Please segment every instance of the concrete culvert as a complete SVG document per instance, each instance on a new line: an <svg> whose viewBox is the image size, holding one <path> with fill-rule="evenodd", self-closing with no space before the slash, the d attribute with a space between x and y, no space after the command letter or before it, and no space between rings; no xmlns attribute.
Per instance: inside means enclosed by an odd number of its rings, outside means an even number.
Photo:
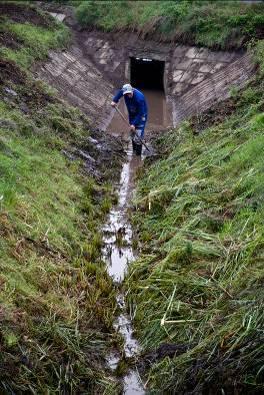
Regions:
<svg viewBox="0 0 264 395"><path fill-rule="evenodd" d="M166 62L147 58L130 57L130 66L131 84L137 88L146 89L151 89L160 90L164 91L164 73L165 63Z"/></svg>

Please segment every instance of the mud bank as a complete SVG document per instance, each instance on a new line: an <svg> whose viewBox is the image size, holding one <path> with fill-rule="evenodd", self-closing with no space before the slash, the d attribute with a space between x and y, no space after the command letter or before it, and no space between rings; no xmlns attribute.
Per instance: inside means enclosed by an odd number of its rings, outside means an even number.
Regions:
<svg viewBox="0 0 264 395"><path fill-rule="evenodd" d="M1 282L0 291L1 300L0 361L0 392L4 394L23 393L77 393L81 392L102 393L113 385L104 359L113 335L112 323L114 309L116 304L113 285L103 266L99 263L100 246L99 228L114 199L110 182L118 179L124 158L121 140L113 136L90 130L89 121L79 110L68 106L14 62L0 57L0 141L1 172L0 187L1 194L0 221L1 244L0 249Z"/></svg>

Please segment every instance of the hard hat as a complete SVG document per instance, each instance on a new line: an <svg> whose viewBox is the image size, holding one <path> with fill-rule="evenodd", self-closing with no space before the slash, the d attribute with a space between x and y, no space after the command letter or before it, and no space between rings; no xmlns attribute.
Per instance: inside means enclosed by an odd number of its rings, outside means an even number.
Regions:
<svg viewBox="0 0 264 395"><path fill-rule="evenodd" d="M123 84L122 90L123 94L133 93L133 89L131 85L129 84L125 84L124 86Z"/></svg>

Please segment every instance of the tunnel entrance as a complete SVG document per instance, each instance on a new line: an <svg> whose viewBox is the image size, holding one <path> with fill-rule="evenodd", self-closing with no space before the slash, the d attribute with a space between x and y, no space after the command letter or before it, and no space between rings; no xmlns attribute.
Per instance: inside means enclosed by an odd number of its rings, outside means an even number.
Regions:
<svg viewBox="0 0 264 395"><path fill-rule="evenodd" d="M164 91L164 72L165 62L157 60L145 58L131 57L130 60L130 69L131 83L134 87L142 89L151 89Z"/></svg>

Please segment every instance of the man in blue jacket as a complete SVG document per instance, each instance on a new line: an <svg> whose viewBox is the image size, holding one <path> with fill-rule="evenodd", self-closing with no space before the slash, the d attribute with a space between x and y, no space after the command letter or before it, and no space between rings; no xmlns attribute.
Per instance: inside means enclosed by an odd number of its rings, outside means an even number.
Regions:
<svg viewBox="0 0 264 395"><path fill-rule="evenodd" d="M141 155L142 149L142 145L136 135L137 133L143 140L144 136L144 132L147 119L148 112L147 105L145 98L142 92L134 88L129 84L125 84L117 93L113 98L111 105L115 108L123 95L126 104L129 116L129 122L130 126L133 150L137 155Z"/></svg>

